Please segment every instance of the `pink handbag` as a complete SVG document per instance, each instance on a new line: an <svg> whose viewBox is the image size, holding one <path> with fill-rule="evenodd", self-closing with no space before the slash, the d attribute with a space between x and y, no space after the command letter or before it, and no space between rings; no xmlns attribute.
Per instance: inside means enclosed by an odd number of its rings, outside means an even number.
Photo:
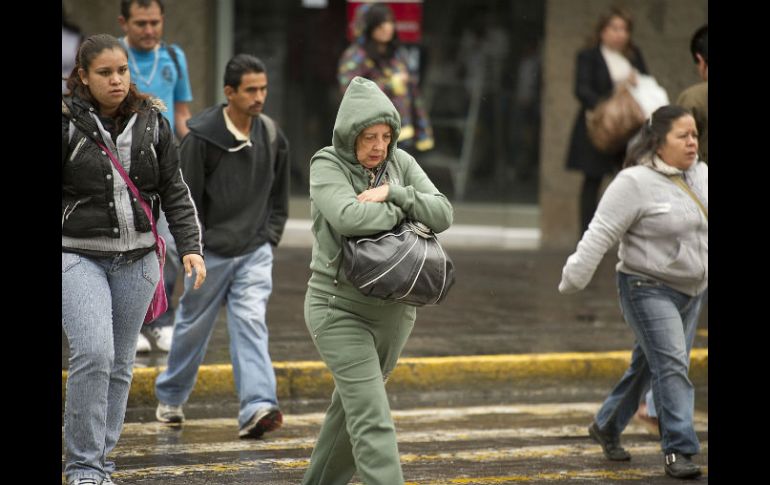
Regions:
<svg viewBox="0 0 770 485"><path fill-rule="evenodd" d="M144 319L145 324L151 323L167 311L168 304L164 281L164 268L166 249L166 245L164 239L157 234L156 224L149 206L141 197L137 188L132 182L122 166L116 159L106 146L97 142L97 144L110 158L113 164L121 175L134 196L141 204L151 224L153 234L157 241L156 250L160 267L160 277L150 304Z"/></svg>

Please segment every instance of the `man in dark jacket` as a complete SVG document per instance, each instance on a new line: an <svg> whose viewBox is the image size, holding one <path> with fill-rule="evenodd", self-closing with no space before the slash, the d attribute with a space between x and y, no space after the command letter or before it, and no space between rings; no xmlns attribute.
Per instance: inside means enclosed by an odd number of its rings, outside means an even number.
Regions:
<svg viewBox="0 0 770 485"><path fill-rule="evenodd" d="M704 25L696 31L691 40L690 50L702 82L693 85L684 90L679 96L676 103L692 112L695 119L698 132L698 154L700 159L708 164L708 26Z"/></svg>
<svg viewBox="0 0 770 485"><path fill-rule="evenodd" d="M160 422L180 423L185 419L181 408L191 392L221 305L227 303L227 319L234 378L240 402L239 435L244 438L256 438L281 426L282 418L277 402L275 376L268 350L268 331L265 318L266 306L272 287L272 250L280 240L287 219L289 174L288 144L283 134L271 119L261 114L267 93L267 76L264 64L252 55L240 54L229 60L225 70L224 93L229 103L208 108L188 121L189 133L181 144L182 170L198 209L203 229L204 253L207 265L207 286L193 293L187 284L179 304L167 369L156 380L156 394L159 400L156 416Z"/></svg>

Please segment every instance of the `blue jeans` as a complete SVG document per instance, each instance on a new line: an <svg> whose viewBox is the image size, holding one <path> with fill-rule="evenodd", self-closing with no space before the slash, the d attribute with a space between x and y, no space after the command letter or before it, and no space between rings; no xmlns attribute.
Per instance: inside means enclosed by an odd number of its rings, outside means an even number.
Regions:
<svg viewBox="0 0 770 485"><path fill-rule="evenodd" d="M187 401L195 383L198 370L202 362L221 306L226 303L228 332L230 337L230 352L236 389L239 397L239 427L243 427L259 409L277 405L275 374L268 351L268 329L266 323L266 305L272 289L272 246L266 242L254 251L238 257L222 257L204 249L207 275L205 284L197 290L192 290L193 278L185 279L185 292L181 299L176 313L171 347L168 359L168 366L156 379L156 396L160 402L171 405L182 405Z"/></svg>
<svg viewBox="0 0 770 485"><path fill-rule="evenodd" d="M114 472L115 464L105 459L118 441L122 428L131 380L138 335L160 276L157 254L153 251L138 260L128 262L124 256L97 258L62 252L62 324L68 340L70 352L64 419L64 439L66 448L65 473L68 481L78 478L91 477L100 480L108 473Z"/></svg>
<svg viewBox="0 0 770 485"><path fill-rule="evenodd" d="M164 267L164 281L168 303L168 310L149 325L158 328L166 326L172 326L174 323L174 318L175 310L172 304L172 297L177 279L182 265L179 259L178 251L173 237L170 231L164 212L161 211L160 216L157 222L157 230L159 235L163 237L166 243L166 257Z"/></svg>
<svg viewBox="0 0 770 485"><path fill-rule="evenodd" d="M693 345L697 330L698 318L696 315L696 320L694 325L690 325L687 329L686 341L687 345L687 352L689 357ZM647 405L647 412L650 417L657 417L657 411L655 406L653 392L651 388L645 395L645 401ZM707 300L708 289L706 289L703 294L703 301Z"/></svg>
<svg viewBox="0 0 770 485"><path fill-rule="evenodd" d="M642 277L618 272L618 284L621 308L626 321L634 332L636 338L629 368L602 405L596 416L596 422L604 433L614 436L620 435L636 411L646 385L651 382L656 407L661 429L661 448L666 453L678 452L689 455L699 453L699 443L693 427L694 389L688 376L689 362L687 338L692 326L696 326L701 307L702 294L692 297L677 291L657 281Z"/></svg>

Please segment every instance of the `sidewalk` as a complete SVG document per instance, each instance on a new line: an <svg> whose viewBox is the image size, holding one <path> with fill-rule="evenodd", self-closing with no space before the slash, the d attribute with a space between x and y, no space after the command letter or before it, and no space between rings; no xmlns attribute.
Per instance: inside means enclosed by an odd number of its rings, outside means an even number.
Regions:
<svg viewBox="0 0 770 485"><path fill-rule="evenodd" d="M456 265L456 282L443 305L418 309L418 318L399 365L388 385L391 391L428 391L446 388L457 389L474 383L491 389L516 383L579 382L582 378L610 382L622 375L634 339L632 333L623 320L617 302L614 266L617 258L612 254L606 255L587 290L574 295L560 295L557 290L561 268L569 252L477 250L450 248L449 253ZM268 324L270 331L270 350L279 380L279 398L309 398L329 395L331 383L304 324L303 299L309 274L310 248L281 247L275 251L273 295L268 306ZM227 331L222 310L191 400L234 395L229 357ZM154 403L153 378L165 364L166 353L154 352L138 356L129 406ZM695 345L691 370L691 378L705 384L707 376L708 309L705 305ZM68 353L63 335L62 350L62 369L66 368Z"/></svg>

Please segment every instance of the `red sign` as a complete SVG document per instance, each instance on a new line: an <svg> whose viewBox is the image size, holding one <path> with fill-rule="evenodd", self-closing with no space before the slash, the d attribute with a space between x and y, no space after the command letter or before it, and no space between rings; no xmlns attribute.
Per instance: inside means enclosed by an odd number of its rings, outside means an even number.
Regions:
<svg viewBox="0 0 770 485"><path fill-rule="evenodd" d="M422 0L409 0L381 2L367 1L354 1L348 0L347 7L348 35L348 40L351 41L355 38L353 22L356 10L362 5L367 4L380 3L384 3L388 5L394 13L395 23L395 27L399 40L404 43L417 43L421 41L422 27Z"/></svg>

